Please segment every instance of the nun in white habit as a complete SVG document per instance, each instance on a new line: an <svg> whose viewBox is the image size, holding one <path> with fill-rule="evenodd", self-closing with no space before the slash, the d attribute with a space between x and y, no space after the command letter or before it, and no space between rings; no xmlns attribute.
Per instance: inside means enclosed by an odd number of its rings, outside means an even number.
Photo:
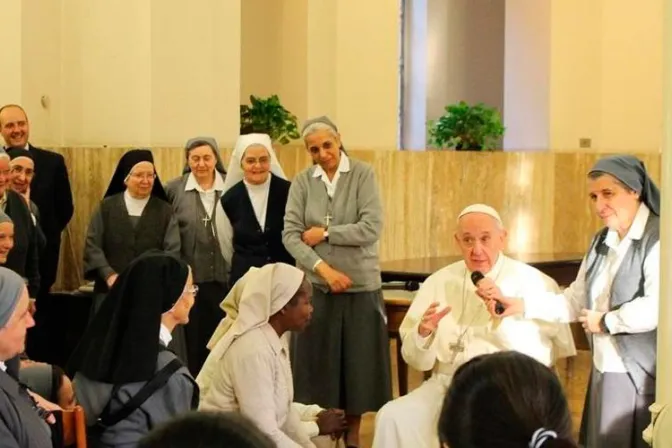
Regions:
<svg viewBox="0 0 672 448"><path fill-rule="evenodd" d="M230 159L227 177L226 176L221 203L228 221L228 230L224 230L220 239L222 251L230 266L229 284L232 285L248 271L250 267L261 267L269 263L283 262L294 266L295 262L282 243L282 234L284 227L284 216L290 185L279 163L268 134L249 134L240 136Z"/></svg>
<svg viewBox="0 0 672 448"><path fill-rule="evenodd" d="M291 406L293 399L293 383L287 345L283 335L288 331L302 331L310 321L313 309L311 301L312 287L301 270L283 263L275 263L251 270L232 289L223 304L229 312L215 332L209 344L212 350L196 380L201 390L199 409L208 411L239 412L253 420L258 427L272 438L279 448L315 447L313 443L303 429L298 412Z"/></svg>

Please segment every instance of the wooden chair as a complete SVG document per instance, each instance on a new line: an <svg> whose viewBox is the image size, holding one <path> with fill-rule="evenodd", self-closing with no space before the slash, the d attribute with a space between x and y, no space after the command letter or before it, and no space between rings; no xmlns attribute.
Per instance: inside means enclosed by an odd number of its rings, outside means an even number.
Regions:
<svg viewBox="0 0 672 448"><path fill-rule="evenodd" d="M76 406L73 410L63 411L62 414L62 422L63 444L64 447L87 448L86 425L86 420L84 410L81 406Z"/></svg>
<svg viewBox="0 0 672 448"><path fill-rule="evenodd" d="M408 393L408 368L401 354L401 341L399 328L411 304L411 300L404 298L385 298L385 303L387 315L388 334L390 338L395 339L396 344L397 371L399 390L399 395L402 396Z"/></svg>

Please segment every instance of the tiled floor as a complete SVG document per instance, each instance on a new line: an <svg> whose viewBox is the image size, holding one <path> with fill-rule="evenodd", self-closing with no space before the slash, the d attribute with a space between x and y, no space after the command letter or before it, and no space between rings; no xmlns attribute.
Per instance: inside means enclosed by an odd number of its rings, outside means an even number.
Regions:
<svg viewBox="0 0 672 448"><path fill-rule="evenodd" d="M563 364L558 367L558 372L562 382L565 387L573 419L575 437L577 437L579 429L583 404L589 376L591 359L589 352L579 352L578 356L570 360L571 367L568 371ZM361 448L370 448L373 438L375 413L369 413L364 416L361 428ZM412 390L419 386L423 380L422 373L409 368L409 390ZM391 342L391 349L393 377L394 397L398 396L398 389L396 373L396 357L394 347L395 342Z"/></svg>

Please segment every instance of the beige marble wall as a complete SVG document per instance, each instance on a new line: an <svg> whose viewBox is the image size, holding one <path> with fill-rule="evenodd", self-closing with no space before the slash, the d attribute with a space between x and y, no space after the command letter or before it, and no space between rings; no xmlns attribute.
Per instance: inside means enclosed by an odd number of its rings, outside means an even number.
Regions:
<svg viewBox="0 0 672 448"><path fill-rule="evenodd" d="M515 253L583 252L600 223L590 208L586 188L586 173L595 161L605 154L560 152L508 152L472 153L432 151L420 152L351 150L351 156L372 163L376 173L385 209L385 227L380 246L381 260L389 260L457 254L453 239L455 217L463 207L475 202L486 202L498 209L509 231L508 252ZM61 283L66 290L77 287L81 282L83 244L88 221L104 192L117 161L125 150L121 148L60 148L69 170L75 199L75 214L64 240ZM183 166L183 151L178 148L153 148L157 169L163 182L179 175ZM278 158L289 177L310 165L309 156L302 147L283 147L278 149ZM640 156L657 182L660 178L660 155L647 153ZM221 152L226 162L230 153L228 149Z"/></svg>

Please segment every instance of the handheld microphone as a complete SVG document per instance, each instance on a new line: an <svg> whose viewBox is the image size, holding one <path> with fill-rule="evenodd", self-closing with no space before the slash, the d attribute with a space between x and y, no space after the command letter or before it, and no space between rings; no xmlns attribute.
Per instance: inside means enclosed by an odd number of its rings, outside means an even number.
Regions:
<svg viewBox="0 0 672 448"><path fill-rule="evenodd" d="M479 271L475 271L471 273L471 279L474 285L478 287L478 282L485 278L484 274L483 274ZM497 315L501 315L505 310L504 306L499 302L497 302L495 308L495 312Z"/></svg>

